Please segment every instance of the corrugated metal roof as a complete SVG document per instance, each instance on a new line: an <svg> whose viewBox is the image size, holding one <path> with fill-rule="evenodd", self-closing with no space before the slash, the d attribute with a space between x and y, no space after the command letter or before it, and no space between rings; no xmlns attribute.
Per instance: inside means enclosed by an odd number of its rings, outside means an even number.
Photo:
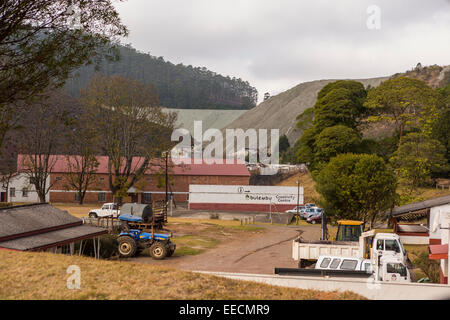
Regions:
<svg viewBox="0 0 450 320"><path fill-rule="evenodd" d="M34 204L30 205L26 205L13 207L0 208L0 241L14 237L18 237L32 233L43 232L65 227L82 224L81 220L71 215L67 212L56 208L48 204Z"/></svg>
<svg viewBox="0 0 450 320"><path fill-rule="evenodd" d="M208 159L203 159L201 164L194 164L192 159L191 164L184 163L180 165L174 165L173 163L169 163L169 174L174 175L185 175L208 176L212 175L231 176L251 176L244 162L235 161L234 163L214 164L208 164ZM69 163L75 164L79 156L72 156L68 158L63 155L52 155L49 161L52 165L51 173L65 173L69 172ZM153 159L150 163L152 164L145 174L153 174L163 172L165 167L165 161L162 159ZM96 172L100 174L108 174L108 156L97 156L97 160L99 164ZM26 171L28 159L29 156L20 154L17 161L18 171L21 172ZM132 163L132 167L135 168L139 166L145 159L141 157L134 157Z"/></svg>
<svg viewBox="0 0 450 320"><path fill-rule="evenodd" d="M109 232L105 229L91 226L84 226L82 220L71 215L67 212L56 208L48 204L32 204L5 208L0 208L0 247L15 250L33 250L46 248L94 237Z"/></svg>
<svg viewBox="0 0 450 320"><path fill-rule="evenodd" d="M86 239L89 239L109 232L105 229L84 225L80 225L74 227L43 233L2 242L0 242L0 247L10 249L23 251L43 249Z"/></svg>
<svg viewBox="0 0 450 320"><path fill-rule="evenodd" d="M437 198L427 200L406 205L397 207L392 210L391 214L393 217L397 217L402 215L411 213L413 212L447 204L450 204L450 194L449 196L445 196Z"/></svg>

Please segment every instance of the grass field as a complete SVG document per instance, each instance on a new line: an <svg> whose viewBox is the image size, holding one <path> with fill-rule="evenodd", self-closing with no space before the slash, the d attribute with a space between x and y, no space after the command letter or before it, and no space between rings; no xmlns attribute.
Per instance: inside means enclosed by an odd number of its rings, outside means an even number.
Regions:
<svg viewBox="0 0 450 320"><path fill-rule="evenodd" d="M296 300L311 299L363 299L359 295L349 292L325 292L278 287L255 283L239 281L198 274L165 267L146 265L128 262L95 260L91 258L43 253L0 251L0 295L0 299L152 299L292 299ZM66 271L70 265L76 265L80 267L81 273L81 290L67 290L67 280L69 276Z"/></svg>
<svg viewBox="0 0 450 320"><path fill-rule="evenodd" d="M174 218L168 217L167 229L172 230L174 234L172 241L178 246L173 256L197 255L215 247L224 241L229 241L237 237L241 237L256 232L262 232L263 228L252 225L241 225L240 221L236 221L213 219L200 219ZM87 216L90 210L99 206L88 205L64 204L52 204L57 208L68 211L71 214L79 218ZM144 250L141 255L149 255L148 250Z"/></svg>

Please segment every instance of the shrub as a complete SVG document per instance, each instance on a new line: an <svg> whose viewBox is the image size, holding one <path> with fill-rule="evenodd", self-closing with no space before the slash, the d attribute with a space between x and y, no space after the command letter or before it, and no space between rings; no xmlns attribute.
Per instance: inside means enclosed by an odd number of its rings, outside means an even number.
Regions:
<svg viewBox="0 0 450 320"><path fill-rule="evenodd" d="M428 254L428 252L424 251L422 251L413 262L413 263L417 268L421 269L424 274L429 278L432 283L439 283L440 281L440 263L436 260L430 260Z"/></svg>

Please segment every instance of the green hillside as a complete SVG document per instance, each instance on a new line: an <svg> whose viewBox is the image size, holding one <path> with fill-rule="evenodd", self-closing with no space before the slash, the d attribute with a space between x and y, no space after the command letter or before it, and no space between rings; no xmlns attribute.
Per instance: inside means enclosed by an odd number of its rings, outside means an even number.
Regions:
<svg viewBox="0 0 450 320"><path fill-rule="evenodd" d="M251 109L257 104L257 90L244 80L221 75L202 67L186 66L182 64L176 65L159 57L140 52L130 46L120 46L120 61L103 61L97 70L93 64L79 68L66 83L66 88L72 96L77 96L80 89L86 87L96 73L103 75L120 75L154 85L159 93L159 105L168 108L193 109L230 109L234 110Z"/></svg>

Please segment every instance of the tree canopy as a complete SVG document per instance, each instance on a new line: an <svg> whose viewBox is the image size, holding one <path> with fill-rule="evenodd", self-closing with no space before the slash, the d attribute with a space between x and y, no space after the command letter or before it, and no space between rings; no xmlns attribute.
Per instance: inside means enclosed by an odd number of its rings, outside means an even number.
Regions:
<svg viewBox="0 0 450 320"><path fill-rule="evenodd" d="M434 119L437 114L437 97L436 92L423 81L404 77L400 77L385 81L375 88L369 90L367 99L364 105L372 114L368 121L379 122L385 121L389 123L393 123L401 141L404 132L408 129L421 127L421 129L430 131Z"/></svg>
<svg viewBox="0 0 450 320"><path fill-rule="evenodd" d="M297 161L308 164L311 170L318 169L319 163L326 163L331 157L343 152L357 152L360 141L358 129L358 125L363 118L365 110L363 106L364 100L366 96L366 91L363 85L357 81L347 80L339 80L328 84L319 91L317 101L313 109L308 109L301 115L297 117L298 122L296 127L304 129L303 133L298 144L295 145L297 149ZM309 118L314 121L308 122ZM307 124L312 122L312 126Z"/></svg>
<svg viewBox="0 0 450 320"><path fill-rule="evenodd" d="M320 172L315 178L317 191L322 195L322 204L327 214L338 218L354 219L372 223L380 212L393 207L396 199L396 179L393 173L386 165L383 159L375 155L359 154L341 154L331 160Z"/></svg>
<svg viewBox="0 0 450 320"><path fill-rule="evenodd" d="M405 183L413 188L426 185L429 181L432 173L437 173L448 172L448 163L445 157L446 149L439 141L428 137L422 133L413 132L415 133L410 133L405 136L390 161L401 179L403 179Z"/></svg>
<svg viewBox="0 0 450 320"><path fill-rule="evenodd" d="M317 101L314 108L315 119L313 124L322 130L325 128L340 124L353 128L357 127L362 116L365 110L363 104L367 93L363 85L357 81L347 80L338 80L327 85L319 91Z"/></svg>
<svg viewBox="0 0 450 320"><path fill-rule="evenodd" d="M119 46L121 60L117 61L103 60L97 69L92 65L84 66L73 72L66 85L66 89L74 96L78 96L79 90L84 88L95 75L105 76L118 75L137 81L153 85L157 91L159 99L159 105L163 107L189 109L251 109L257 104L258 91L245 80L220 75L203 67L186 66L182 64L175 65L161 57L157 57L146 53L139 52L130 46Z"/></svg>
<svg viewBox="0 0 450 320"><path fill-rule="evenodd" d="M9 0L11 1L0 1L0 147L7 131L14 126L14 104L20 101L26 101L51 88L61 86L67 78L72 70L84 64L96 62L105 57L115 58L117 54L111 44L123 36L127 35L127 29L121 22L117 12L110 0Z"/></svg>
<svg viewBox="0 0 450 320"><path fill-rule="evenodd" d="M356 149L361 142L360 137L354 129L347 127L343 125L337 125L335 126L326 128L317 136L315 142L314 141L316 151L315 156L319 162L327 162L333 157L339 154L344 153L350 152Z"/></svg>

